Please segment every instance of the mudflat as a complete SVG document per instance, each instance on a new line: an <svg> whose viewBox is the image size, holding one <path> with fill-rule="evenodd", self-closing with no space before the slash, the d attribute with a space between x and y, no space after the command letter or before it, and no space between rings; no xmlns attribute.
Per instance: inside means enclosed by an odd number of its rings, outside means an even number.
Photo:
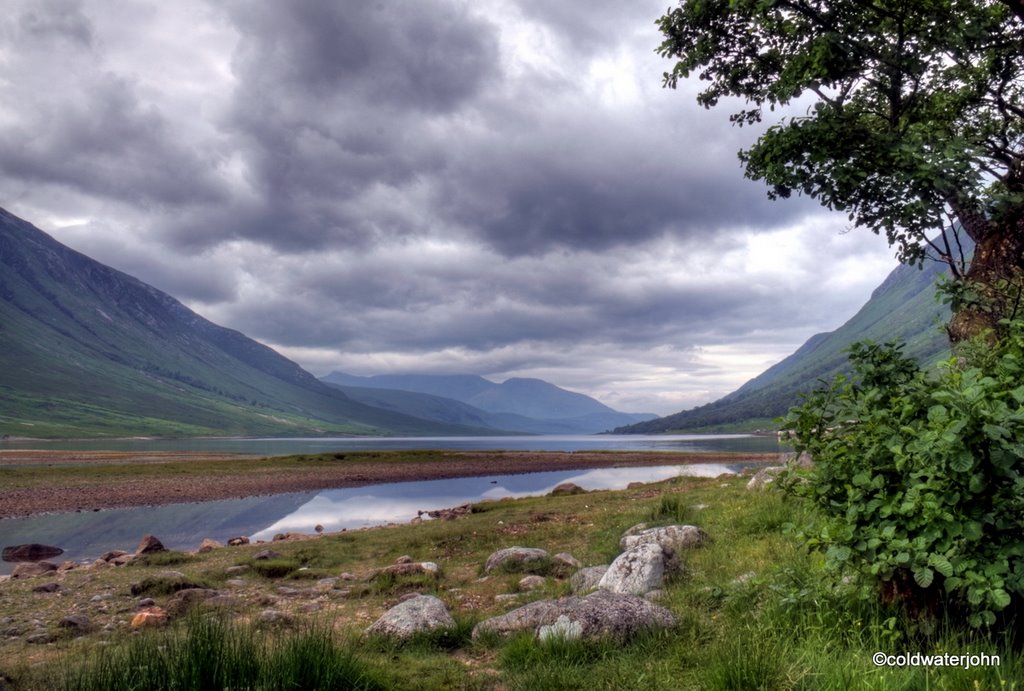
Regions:
<svg viewBox="0 0 1024 691"><path fill-rule="evenodd" d="M563 470L580 470L606 467L672 465L707 463L770 463L778 461L778 454L634 452L456 451L412 451L360 452L264 458L244 455L182 452L38 451L0 450L0 519L44 514L204 501L395 482Z"/></svg>

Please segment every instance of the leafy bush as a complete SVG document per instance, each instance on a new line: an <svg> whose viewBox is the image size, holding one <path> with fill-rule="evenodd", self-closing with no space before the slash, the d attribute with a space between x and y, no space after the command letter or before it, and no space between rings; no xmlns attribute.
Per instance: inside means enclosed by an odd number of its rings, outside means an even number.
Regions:
<svg viewBox="0 0 1024 691"><path fill-rule="evenodd" d="M798 450L810 450L816 465L809 483L795 484L793 490L813 500L824 519L803 534L810 544L824 550L828 564L878 579L883 602L900 602L914 618L936 613L945 603L964 608L972 626L992 625L998 612L1024 593L1024 322L1007 322L1005 335L997 344L977 342L961 356L944 364L937 377L931 379L893 345L857 344L851 349L852 378L839 377L828 387L812 394L786 418L786 424L796 432Z"/></svg>

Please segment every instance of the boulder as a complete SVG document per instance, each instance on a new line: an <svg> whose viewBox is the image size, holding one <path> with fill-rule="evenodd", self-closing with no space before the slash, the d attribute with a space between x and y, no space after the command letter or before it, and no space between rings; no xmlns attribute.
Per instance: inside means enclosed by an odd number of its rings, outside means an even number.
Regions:
<svg viewBox="0 0 1024 691"><path fill-rule="evenodd" d="M763 490L769 485L785 470L785 466L771 466L760 469L748 482L745 489L752 490Z"/></svg>
<svg viewBox="0 0 1024 691"><path fill-rule="evenodd" d="M586 490L572 482L565 482L555 486L549 494L549 496L565 496L586 493Z"/></svg>
<svg viewBox="0 0 1024 691"><path fill-rule="evenodd" d="M569 596L565 598L531 603L503 615L480 622L473 630L473 639L489 632L501 635L532 629L539 638L609 638L624 641L644 630L674 626L675 618L668 610L632 595L599 591L586 597Z"/></svg>
<svg viewBox="0 0 1024 691"><path fill-rule="evenodd" d="M614 593L640 595L661 587L667 574L677 567L673 552L653 543L645 543L629 549L614 560L598 584L598 589Z"/></svg>
<svg viewBox="0 0 1024 691"><path fill-rule="evenodd" d="M43 544L35 543L30 543L5 547L2 551L2 560L6 562L35 562L53 558L63 554L64 550L60 548Z"/></svg>
<svg viewBox="0 0 1024 691"><path fill-rule="evenodd" d="M690 525L671 525L654 528L646 528L636 532L624 534L620 540L620 548L624 551L643 544L655 544L675 552L702 545L710 539L707 533L698 527Z"/></svg>
<svg viewBox="0 0 1024 691"><path fill-rule="evenodd" d="M607 571L609 567L608 565L601 565L597 566L592 566L581 569L572 575L570 579L570 583L571 589L574 594L584 593L596 589L600 581Z"/></svg>
<svg viewBox="0 0 1024 691"><path fill-rule="evenodd" d="M274 560L282 558L284 556L282 554L274 550L266 549L259 552L253 556L253 560Z"/></svg>
<svg viewBox="0 0 1024 691"><path fill-rule="evenodd" d="M145 535L140 541L135 551L136 556L158 552L166 551L166 549L159 539L152 535Z"/></svg>
<svg viewBox="0 0 1024 691"><path fill-rule="evenodd" d="M249 538L244 536L239 536L230 539L226 542L230 546L239 546L251 544Z"/></svg>
<svg viewBox="0 0 1024 691"><path fill-rule="evenodd" d="M484 567L485 572L489 572L499 568L513 572L523 572L528 573L532 570L546 568L550 563L549 553L543 549L514 546L496 551L489 556Z"/></svg>
<svg viewBox="0 0 1024 691"><path fill-rule="evenodd" d="M366 634L377 634L400 639L406 639L419 632L455 626L455 622L442 601L434 596L421 595L400 603L389 610L367 629Z"/></svg>
<svg viewBox="0 0 1024 691"><path fill-rule="evenodd" d="M198 553L207 553L214 550L223 547L223 544L216 540L209 538L205 538L198 549Z"/></svg>
<svg viewBox="0 0 1024 691"><path fill-rule="evenodd" d="M12 570L11 576L16 579L36 577L57 571L58 567L56 564L46 561L39 561L37 562L22 562L17 564Z"/></svg>
<svg viewBox="0 0 1024 691"><path fill-rule="evenodd" d="M128 553L124 551L120 550L112 550L105 553L99 557L100 560L106 562L110 562L114 559L123 556L128 555Z"/></svg>

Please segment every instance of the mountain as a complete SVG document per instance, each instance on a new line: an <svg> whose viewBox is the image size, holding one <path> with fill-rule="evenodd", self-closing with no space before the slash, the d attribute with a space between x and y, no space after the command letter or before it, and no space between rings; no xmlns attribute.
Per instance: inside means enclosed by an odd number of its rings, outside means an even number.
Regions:
<svg viewBox="0 0 1024 691"><path fill-rule="evenodd" d="M63 245L30 224L0 208L0 435L37 437L262 435L275 436L320 436L330 434L392 434L425 435L488 433L476 427L441 423L378 408L351 399L272 350L238 332L210 323L169 295Z"/></svg>
<svg viewBox="0 0 1024 691"><path fill-rule="evenodd" d="M847 348L856 341L871 340L880 343L893 340L907 343L903 352L924 364L933 363L948 353L948 338L940 326L949 319L949 309L936 301L936 282L944 272L945 265L930 261L922 268L901 265L894 270L872 294L868 302L848 321L835 331L814 335L794 353L726 396L710 404L653 420L615 429L616 433L652 433L771 426L773 418L783 415L798 400L799 394L815 388L821 380L830 381L838 373L847 371Z"/></svg>
<svg viewBox="0 0 1024 691"><path fill-rule="evenodd" d="M477 375L432 375L416 374L363 377L334 371L321 380L337 386L351 398L372 405L440 421L484 425L513 432L543 434L578 434L602 432L621 425L654 418L649 414L635 414L619 412L583 394L571 392L539 379L513 378L498 384Z"/></svg>

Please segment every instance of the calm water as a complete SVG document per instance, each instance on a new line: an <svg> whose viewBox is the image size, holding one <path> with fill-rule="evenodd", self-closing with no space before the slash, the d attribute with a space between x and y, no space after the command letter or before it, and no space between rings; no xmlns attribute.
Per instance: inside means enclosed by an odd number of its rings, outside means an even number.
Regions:
<svg viewBox="0 0 1024 691"><path fill-rule="evenodd" d="M773 452L783 450L774 436L730 435L525 435L519 436L444 437L373 437L151 440L145 439L17 442L0 442L0 448L76 450L151 451L197 451L275 455L340 451L422 449L567 451L602 450L712 452L717 451L754 453Z"/></svg>
<svg viewBox="0 0 1024 691"><path fill-rule="evenodd" d="M410 520L419 512L456 506L464 503L549 493L558 483L571 481L586 489L620 489L632 482L652 482L679 475L711 476L742 471L744 464L704 464L696 465L594 469L587 471L558 471L386 484L315 492L282 494L266 497L91 512L48 515L29 518L0 520L0 546L34 542L60 546L67 551L56 560L93 558L112 548L133 551L143 534L156 534L169 549L195 550L207 536L222 541L243 534L255 540L270 540L277 532L313 532L314 525L321 524L329 532ZM8 573L13 565L0 562L0 573Z"/></svg>

